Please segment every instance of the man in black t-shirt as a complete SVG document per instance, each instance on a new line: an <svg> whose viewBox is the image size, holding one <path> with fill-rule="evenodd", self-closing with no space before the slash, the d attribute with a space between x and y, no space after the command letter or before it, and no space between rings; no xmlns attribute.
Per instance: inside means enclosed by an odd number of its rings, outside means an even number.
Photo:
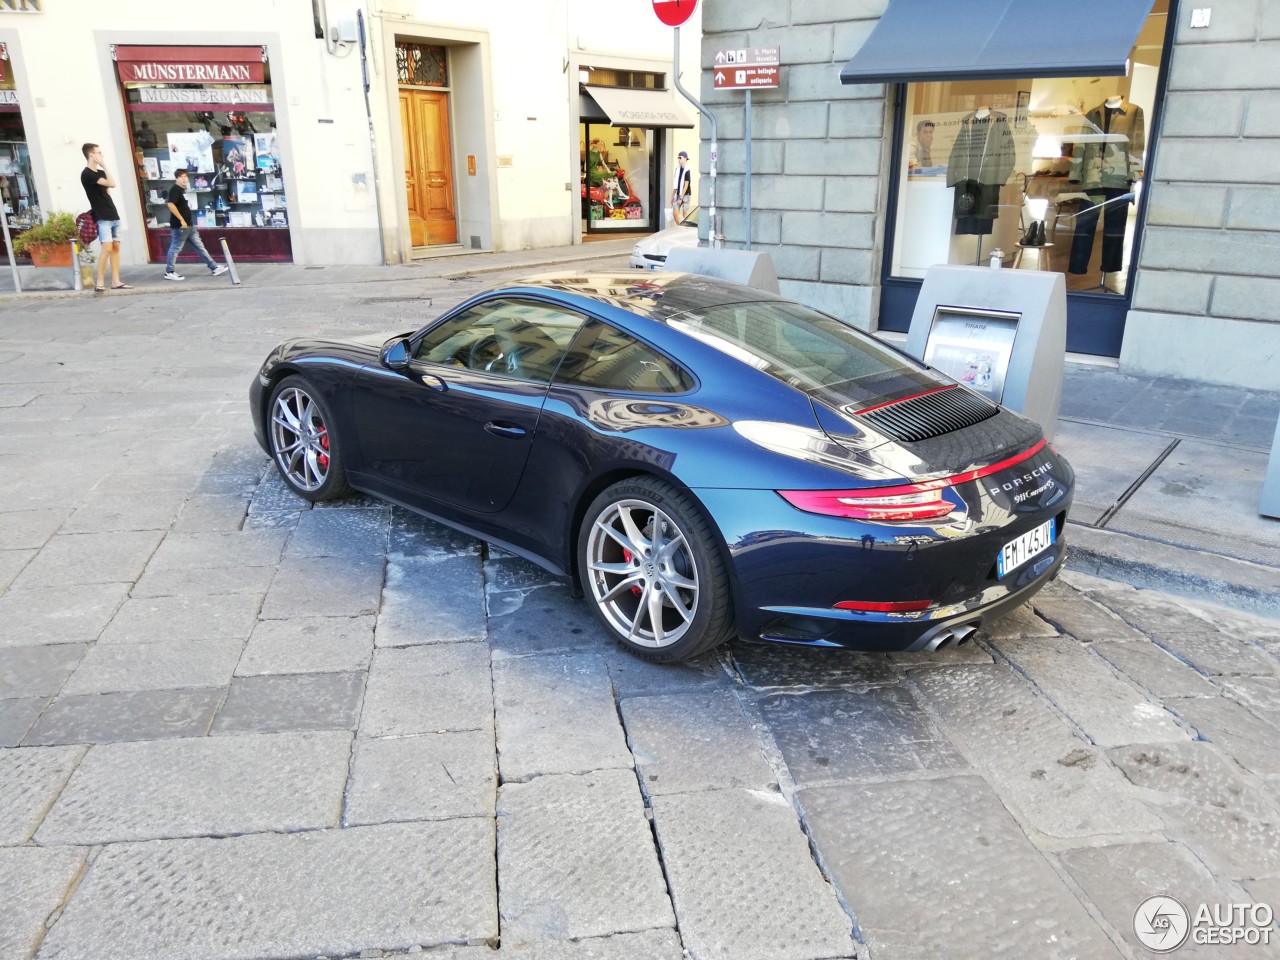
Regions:
<svg viewBox="0 0 1280 960"><path fill-rule="evenodd" d="M174 172L175 183L169 190L167 196L167 206L170 212L171 243L167 254L165 280L180 281L185 278L176 272L176 258L188 242L204 261L214 277L227 272L228 267L216 263L205 247L197 230L192 212L186 198L186 192L189 186L189 172L183 168Z"/></svg>
<svg viewBox="0 0 1280 960"><path fill-rule="evenodd" d="M81 175L81 181L90 205L90 210L98 228L98 236L101 248L96 275L95 291L103 292L105 270L109 261L111 267L112 289L131 289L130 285L121 282L119 266L120 242L120 218L114 203L107 190L118 185L103 166L103 155L99 144L86 143L81 147L87 164Z"/></svg>

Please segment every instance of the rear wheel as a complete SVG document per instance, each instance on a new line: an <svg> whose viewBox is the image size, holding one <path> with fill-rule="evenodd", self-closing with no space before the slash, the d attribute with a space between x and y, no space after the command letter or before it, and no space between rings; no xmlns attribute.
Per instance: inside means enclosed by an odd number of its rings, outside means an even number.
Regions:
<svg viewBox="0 0 1280 960"><path fill-rule="evenodd" d="M727 640L734 632L729 584L725 564L710 524L690 497L664 481L648 477L620 482L607 489L591 504L579 535L579 561L586 592L598 619L625 648L641 657L658 662L673 662L693 658Z"/></svg>
<svg viewBox="0 0 1280 960"><path fill-rule="evenodd" d="M272 392L269 407L269 434L272 457L284 481L299 496L312 501L338 499L352 493L346 481L341 446L333 430L328 408L310 384L302 377L294 375L282 380Z"/></svg>

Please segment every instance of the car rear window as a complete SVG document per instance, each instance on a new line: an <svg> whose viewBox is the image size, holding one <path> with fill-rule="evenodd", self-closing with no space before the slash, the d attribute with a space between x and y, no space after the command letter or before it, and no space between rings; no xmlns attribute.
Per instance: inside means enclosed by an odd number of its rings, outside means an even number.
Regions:
<svg viewBox="0 0 1280 960"><path fill-rule="evenodd" d="M926 383L936 383L921 367L867 335L831 317L789 302L749 302L705 307L669 319L669 325L801 391L839 407L882 399Z"/></svg>

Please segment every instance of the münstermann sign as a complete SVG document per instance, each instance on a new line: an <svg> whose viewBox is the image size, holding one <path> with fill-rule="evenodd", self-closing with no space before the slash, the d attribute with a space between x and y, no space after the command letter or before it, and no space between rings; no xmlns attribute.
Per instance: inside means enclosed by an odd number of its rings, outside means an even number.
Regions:
<svg viewBox="0 0 1280 960"><path fill-rule="evenodd" d="M195 83L204 82L237 83L262 82L264 78L262 63L191 63L138 61L119 63L120 78L126 82L177 83Z"/></svg>

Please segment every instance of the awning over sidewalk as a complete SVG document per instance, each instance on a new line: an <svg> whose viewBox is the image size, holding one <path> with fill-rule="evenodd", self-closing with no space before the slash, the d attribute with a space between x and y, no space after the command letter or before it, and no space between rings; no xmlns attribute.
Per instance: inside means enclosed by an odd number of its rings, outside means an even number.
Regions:
<svg viewBox="0 0 1280 960"><path fill-rule="evenodd" d="M840 71L842 84L884 83L1007 78L1120 76L1126 74L1126 62L1152 5L1152 0L1078 0L1049 8L1040 3L1021 0L890 0L888 8L862 47Z"/></svg>
<svg viewBox="0 0 1280 960"><path fill-rule="evenodd" d="M678 109L673 91L667 90L643 89L583 85L583 89L588 98L594 101L614 126L661 128L691 128L695 125Z"/></svg>

